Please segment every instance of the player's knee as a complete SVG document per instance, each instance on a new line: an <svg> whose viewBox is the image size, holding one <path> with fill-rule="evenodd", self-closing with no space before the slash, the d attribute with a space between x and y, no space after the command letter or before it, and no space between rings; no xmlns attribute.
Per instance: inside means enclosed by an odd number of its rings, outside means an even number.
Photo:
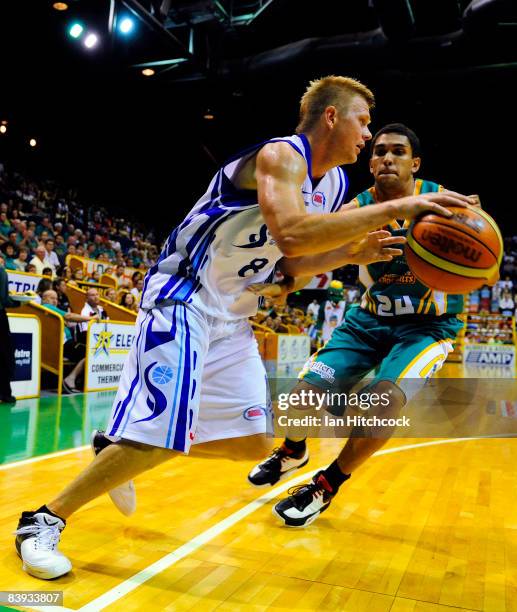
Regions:
<svg viewBox="0 0 517 612"><path fill-rule="evenodd" d="M139 461L149 468L171 458L177 452L171 449L159 447L135 441L124 439L120 439L117 444L127 449L133 454L138 456Z"/></svg>
<svg viewBox="0 0 517 612"><path fill-rule="evenodd" d="M385 417L393 417L398 415L406 403L406 397L402 390L394 383L388 380L382 380L367 388L372 413Z"/></svg>
<svg viewBox="0 0 517 612"><path fill-rule="evenodd" d="M304 381L299 381L294 388L283 400L283 405L280 404L280 395L277 408L281 410L291 409L300 410L304 410L318 408L326 404L327 391Z"/></svg>

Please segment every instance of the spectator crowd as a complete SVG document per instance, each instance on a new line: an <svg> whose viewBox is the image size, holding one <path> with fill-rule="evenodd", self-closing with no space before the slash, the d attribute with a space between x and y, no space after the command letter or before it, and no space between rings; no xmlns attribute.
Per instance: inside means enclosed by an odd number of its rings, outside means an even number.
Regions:
<svg viewBox="0 0 517 612"><path fill-rule="evenodd" d="M15 172L7 172L0 163L0 266L9 271L34 273L42 276L37 291L37 300L41 305L62 315L68 332L64 341L67 354L73 357L78 366L65 378L64 389L69 392L77 391L76 380L80 374L84 359L84 350L76 348L85 341L81 336L91 318L102 317L101 309L97 308L100 297L134 312L138 310L146 270L157 261L160 250L153 230L134 220L119 216L101 206L87 206L79 200L77 193L49 180L33 180ZM505 253L501 268L502 279L492 288L486 286L469 295L468 313L484 315L489 313L512 317L516 310L515 289L517 285L517 236L505 238ZM316 299L310 304L293 303L290 296L289 303L279 304L269 299L263 300L253 323L279 333L306 333L311 337L314 349L321 344L317 322L320 305ZM346 284L343 299L347 305L359 301L356 266L346 266L334 272L334 277ZM72 270L66 262L69 254L102 262L102 272L115 279L116 287L101 287L101 273L98 269L86 274L83 267ZM72 313L67 295L67 285L75 285L87 289L87 300L82 313ZM512 335L505 322L504 341Z"/></svg>

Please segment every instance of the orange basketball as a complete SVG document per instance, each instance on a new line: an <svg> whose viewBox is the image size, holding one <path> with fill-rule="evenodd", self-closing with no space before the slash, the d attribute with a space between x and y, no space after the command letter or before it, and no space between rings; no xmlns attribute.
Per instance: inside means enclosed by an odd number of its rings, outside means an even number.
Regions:
<svg viewBox="0 0 517 612"><path fill-rule="evenodd" d="M488 282L498 270L503 256L503 240L499 229L493 218L481 209L450 207L454 215L448 218L435 214L426 214L412 222L407 234L407 243L405 247L405 256L410 269L418 280L432 289L453 294L465 294L477 289Z"/></svg>

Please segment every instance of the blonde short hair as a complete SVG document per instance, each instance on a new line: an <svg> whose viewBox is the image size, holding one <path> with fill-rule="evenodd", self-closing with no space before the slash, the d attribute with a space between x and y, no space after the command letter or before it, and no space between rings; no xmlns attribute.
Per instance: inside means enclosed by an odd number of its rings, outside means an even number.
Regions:
<svg viewBox="0 0 517 612"><path fill-rule="evenodd" d="M331 105L336 106L340 112L345 113L348 109L348 103L351 96L356 95L362 96L368 104L369 108L373 108L375 104L375 100L374 95L371 90L359 81L351 77L347 77L330 75L310 82L300 102L300 117L296 132L301 133L309 130L313 128L326 108Z"/></svg>

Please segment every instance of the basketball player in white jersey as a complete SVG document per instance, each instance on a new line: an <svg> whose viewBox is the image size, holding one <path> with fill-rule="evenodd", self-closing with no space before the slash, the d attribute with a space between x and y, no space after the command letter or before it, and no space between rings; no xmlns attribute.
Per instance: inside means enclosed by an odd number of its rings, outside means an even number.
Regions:
<svg viewBox="0 0 517 612"><path fill-rule="evenodd" d="M411 218L428 210L449 216L446 206L468 204L468 197L448 192L409 197L338 214L349 183L340 165L354 163L371 135L368 127L374 95L362 83L346 77L327 77L311 83L301 101L301 116L296 135L262 142L231 159L214 176L205 194L168 238L159 260L146 276L134 343L126 362L106 433L110 436L97 445L98 455L59 495L37 510L23 513L18 526L16 544L25 572L47 580L68 573L72 563L56 548L67 518L84 504L102 494L125 485L133 477L177 455L189 453L191 445L225 439L230 455L243 435L247 446L263 457L268 406L266 378L254 337L246 318L256 313L258 298L246 287L270 279L278 262L306 258L325 271L354 261L346 245L396 218ZM389 247L401 240L380 237L372 261L401 253Z"/></svg>

